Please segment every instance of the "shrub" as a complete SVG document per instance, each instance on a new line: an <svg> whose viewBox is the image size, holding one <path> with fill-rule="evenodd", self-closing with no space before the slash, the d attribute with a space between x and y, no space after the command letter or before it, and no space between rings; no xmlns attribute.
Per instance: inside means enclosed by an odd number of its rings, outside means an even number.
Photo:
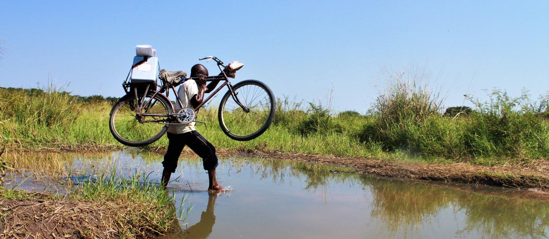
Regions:
<svg viewBox="0 0 549 239"><path fill-rule="evenodd" d="M296 128L299 122L307 118L307 113L301 109L302 102L298 102L294 101L292 103L286 95L284 98L285 99L277 98L277 105L276 103L277 108L274 121L273 122L274 125L277 125L290 128Z"/></svg>
<svg viewBox="0 0 549 239"><path fill-rule="evenodd" d="M359 118L364 116L355 111L343 111L345 112L340 112L337 117L342 119L346 119Z"/></svg>
<svg viewBox="0 0 549 239"><path fill-rule="evenodd" d="M472 110L470 107L464 106L457 106L455 107L451 107L447 108L444 114L444 116L453 118L456 117L464 115L468 115L471 114Z"/></svg>
<svg viewBox="0 0 549 239"><path fill-rule="evenodd" d="M369 142L379 142L385 151L393 151L399 149L410 149L411 140L414 136L412 130L420 125L429 117L435 115L440 116L440 112L442 107L442 100L437 92L431 92L426 85L421 83L423 75L417 74L403 74L390 74L387 78L387 85L386 92L378 96L373 106L373 112L376 117L374 124L369 124L364 127L359 137L362 141Z"/></svg>
<svg viewBox="0 0 549 239"><path fill-rule="evenodd" d="M476 114L472 114L471 121L465 135L465 143L470 154L476 157L488 157L531 158L546 157L549 153L549 141L546 139L549 134L548 130L543 118L538 116L541 110L545 110L543 105L547 101L535 102L530 100L527 91L523 91L519 97L511 97L504 91L494 89L489 95L489 101L483 102L469 97L469 100L477 106Z"/></svg>
<svg viewBox="0 0 549 239"><path fill-rule="evenodd" d="M342 127L333 120L329 113L329 110L325 108L320 104L317 105L313 103L309 103L310 106L308 114L306 119L298 123L297 129L300 134L304 136L314 133L320 132L321 133L338 132L338 133L342 132Z"/></svg>

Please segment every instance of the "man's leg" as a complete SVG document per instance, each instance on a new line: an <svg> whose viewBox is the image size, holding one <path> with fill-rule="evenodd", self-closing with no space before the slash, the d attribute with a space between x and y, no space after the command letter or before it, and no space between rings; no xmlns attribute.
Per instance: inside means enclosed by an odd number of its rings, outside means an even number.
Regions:
<svg viewBox="0 0 549 239"><path fill-rule="evenodd" d="M161 179L162 184L162 186L165 190L166 189L172 173L171 171L164 168L162 176L162 181Z"/></svg>
<svg viewBox="0 0 549 239"><path fill-rule="evenodd" d="M169 139L169 143L166 154L165 153L163 164L164 168L162 176L162 187L167 188L171 175L175 170L177 166L178 159L185 145L183 139L182 135L176 134L167 133L168 139Z"/></svg>
<svg viewBox="0 0 549 239"><path fill-rule="evenodd" d="M193 131L184 135L186 135L186 144L198 155L203 159L203 163L204 169L208 171L209 185L208 190L220 191L224 189L218 184L216 177L216 172L215 170L218 164L218 159L215 152L215 147L210 143L201 135L197 131Z"/></svg>
<svg viewBox="0 0 549 239"><path fill-rule="evenodd" d="M223 190L223 186L222 188L217 182L216 177L216 170L214 169L212 170L208 170L209 181L209 185L208 190L221 191Z"/></svg>

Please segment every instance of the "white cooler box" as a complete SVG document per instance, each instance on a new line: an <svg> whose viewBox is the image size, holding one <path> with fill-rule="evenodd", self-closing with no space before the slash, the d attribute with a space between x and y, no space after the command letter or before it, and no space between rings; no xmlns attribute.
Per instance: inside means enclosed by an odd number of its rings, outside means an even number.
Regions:
<svg viewBox="0 0 549 239"><path fill-rule="evenodd" d="M156 50L149 45L138 45L136 48L136 55L133 61L131 77L131 83L152 83L157 81L160 69L158 59L156 56Z"/></svg>

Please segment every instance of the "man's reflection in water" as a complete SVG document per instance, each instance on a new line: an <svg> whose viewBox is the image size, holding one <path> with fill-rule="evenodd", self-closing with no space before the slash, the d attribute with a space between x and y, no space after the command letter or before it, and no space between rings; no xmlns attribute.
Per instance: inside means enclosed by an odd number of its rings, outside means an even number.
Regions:
<svg viewBox="0 0 549 239"><path fill-rule="evenodd" d="M187 229L184 234L186 238L190 239L207 238L212 231L216 218L214 214L215 203L217 198L220 195L217 193L209 193L209 197L208 204L206 210L202 212L201 218L199 222L192 226Z"/></svg>

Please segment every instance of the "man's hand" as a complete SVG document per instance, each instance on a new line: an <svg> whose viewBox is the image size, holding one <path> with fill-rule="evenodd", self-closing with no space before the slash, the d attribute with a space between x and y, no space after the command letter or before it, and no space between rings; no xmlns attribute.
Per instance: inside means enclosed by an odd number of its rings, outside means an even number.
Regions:
<svg viewBox="0 0 549 239"><path fill-rule="evenodd" d="M198 88L200 92L200 90L206 91L204 90L207 88L206 84L207 82L205 77L199 77L199 78L195 80Z"/></svg>
<svg viewBox="0 0 549 239"><path fill-rule="evenodd" d="M233 71L228 68L227 67L224 71L227 77L232 78L234 79L236 75L236 71Z"/></svg>
<svg viewBox="0 0 549 239"><path fill-rule="evenodd" d="M241 69L244 65L244 64L237 61L233 61L235 62L229 63L229 64L224 70L225 74L226 72L227 77L231 78L235 78L236 72L237 71Z"/></svg>
<svg viewBox="0 0 549 239"><path fill-rule="evenodd" d="M197 75L198 79L195 80L197 84L198 89L204 91L205 91L207 87L206 85L207 81L206 82L207 75L198 73L200 74Z"/></svg>
<svg viewBox="0 0 549 239"><path fill-rule="evenodd" d="M206 85L206 78L207 76L202 74L198 74L198 79L195 79L198 89L198 93L191 98L191 103L195 109L197 107L203 102L204 98L204 94L205 92L208 88Z"/></svg>

